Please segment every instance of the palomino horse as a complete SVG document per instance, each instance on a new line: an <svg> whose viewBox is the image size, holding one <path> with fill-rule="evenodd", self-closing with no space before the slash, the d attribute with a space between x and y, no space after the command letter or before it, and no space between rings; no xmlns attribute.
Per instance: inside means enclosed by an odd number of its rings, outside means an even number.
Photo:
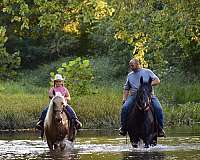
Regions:
<svg viewBox="0 0 200 160"><path fill-rule="evenodd" d="M150 77L148 82L143 82L143 77L141 77L140 80L140 86L137 92L136 99L131 111L128 116L127 126L127 130L133 147L136 148L138 147L138 141L143 140L145 148L149 148L149 145L154 146L157 144L158 125L152 105L151 100L152 92L152 88L151 84L152 80Z"/></svg>
<svg viewBox="0 0 200 160"><path fill-rule="evenodd" d="M73 141L75 138L75 131L70 127L70 123L67 115L65 111L66 102L64 97L59 93L55 93L54 91L54 97L51 99L47 113L44 124L44 131L47 141L48 146L50 150L54 150L60 147L62 151L65 148L64 139L67 135L68 140L69 140Z"/></svg>

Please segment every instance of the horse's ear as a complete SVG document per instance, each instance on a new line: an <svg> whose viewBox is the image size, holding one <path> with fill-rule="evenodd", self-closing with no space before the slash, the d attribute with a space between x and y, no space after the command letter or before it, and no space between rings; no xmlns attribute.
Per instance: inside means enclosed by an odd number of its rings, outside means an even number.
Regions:
<svg viewBox="0 0 200 160"><path fill-rule="evenodd" d="M141 75L140 80L140 84L143 84L143 77Z"/></svg>
<svg viewBox="0 0 200 160"><path fill-rule="evenodd" d="M53 94L55 97L56 94L55 90L53 88Z"/></svg>
<svg viewBox="0 0 200 160"><path fill-rule="evenodd" d="M152 82L152 77L149 77L149 79L148 83L151 84Z"/></svg>

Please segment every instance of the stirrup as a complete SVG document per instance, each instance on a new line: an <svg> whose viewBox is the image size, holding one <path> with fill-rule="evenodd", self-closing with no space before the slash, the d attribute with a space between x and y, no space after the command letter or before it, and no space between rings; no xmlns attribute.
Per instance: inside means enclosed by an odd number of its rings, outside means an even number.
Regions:
<svg viewBox="0 0 200 160"><path fill-rule="evenodd" d="M166 137L165 132L162 128L158 133L158 137Z"/></svg>
<svg viewBox="0 0 200 160"><path fill-rule="evenodd" d="M119 135L126 136L127 132L122 126L119 130Z"/></svg>
<svg viewBox="0 0 200 160"><path fill-rule="evenodd" d="M75 126L77 130L81 129L82 128L82 124L77 118L75 121Z"/></svg>
<svg viewBox="0 0 200 160"><path fill-rule="evenodd" d="M40 121L38 121L35 127L35 128L39 130L43 130L42 121L41 119Z"/></svg>

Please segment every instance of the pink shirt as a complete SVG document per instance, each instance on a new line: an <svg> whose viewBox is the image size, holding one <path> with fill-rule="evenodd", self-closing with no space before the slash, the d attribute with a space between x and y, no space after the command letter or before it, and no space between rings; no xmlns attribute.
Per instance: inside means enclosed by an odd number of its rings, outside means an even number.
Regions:
<svg viewBox="0 0 200 160"><path fill-rule="evenodd" d="M53 97L53 90L56 92L60 92L64 97L68 97L69 96L69 92L67 88L62 86L60 87L54 87L50 88L49 92L49 96L52 97Z"/></svg>

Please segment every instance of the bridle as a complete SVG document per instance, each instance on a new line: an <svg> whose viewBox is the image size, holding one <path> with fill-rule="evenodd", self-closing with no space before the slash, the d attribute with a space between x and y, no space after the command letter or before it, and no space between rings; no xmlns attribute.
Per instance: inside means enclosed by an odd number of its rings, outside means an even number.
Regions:
<svg viewBox="0 0 200 160"><path fill-rule="evenodd" d="M64 104L63 102L62 107L61 109L55 109L53 106L53 112L56 113L63 113L64 109ZM54 107L55 106L55 102L53 102Z"/></svg>
<svg viewBox="0 0 200 160"><path fill-rule="evenodd" d="M60 109L54 109L53 112L56 113L63 113L64 109L64 108Z"/></svg>
<svg viewBox="0 0 200 160"><path fill-rule="evenodd" d="M151 101L152 95L151 90L146 90L144 87L144 85L140 87L137 92L136 99L136 107L141 111L148 111L151 107ZM146 87L148 87L147 85Z"/></svg>

